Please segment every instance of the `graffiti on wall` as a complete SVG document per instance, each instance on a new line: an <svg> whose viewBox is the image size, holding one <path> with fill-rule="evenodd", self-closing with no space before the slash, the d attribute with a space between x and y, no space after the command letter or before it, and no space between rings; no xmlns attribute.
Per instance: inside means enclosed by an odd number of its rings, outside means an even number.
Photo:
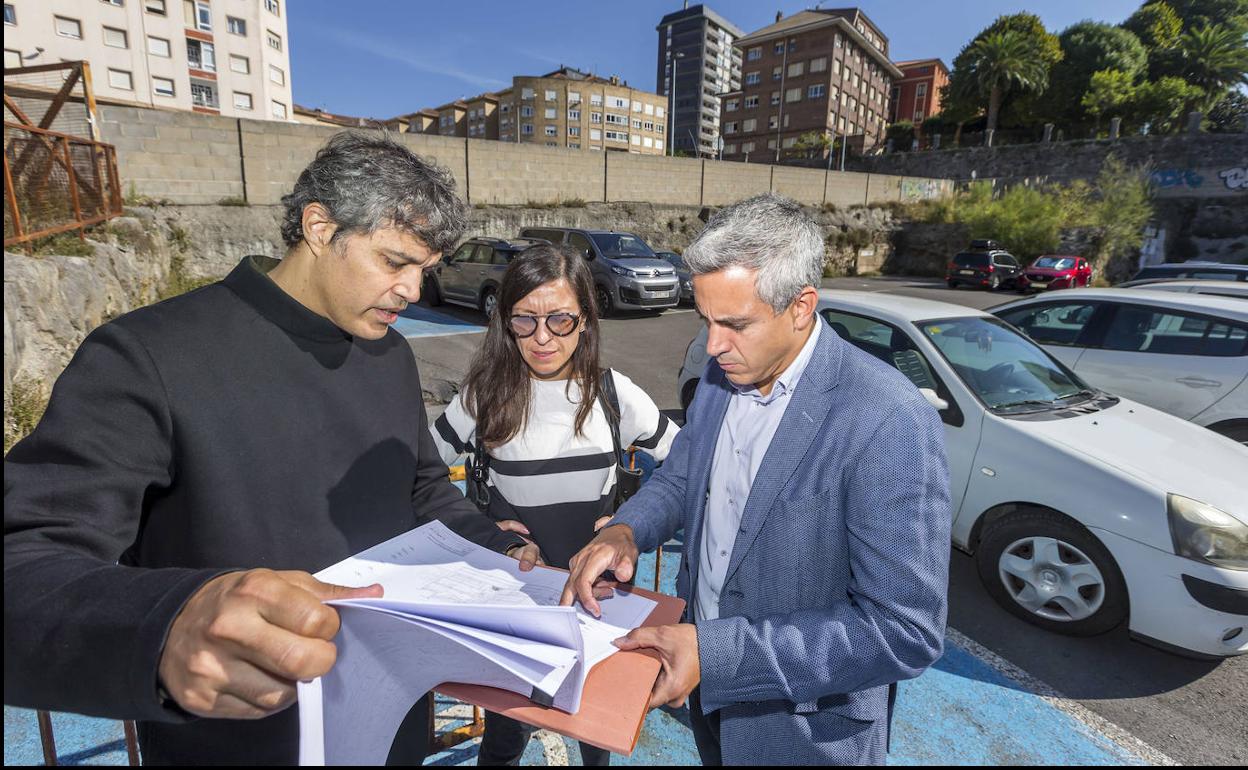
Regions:
<svg viewBox="0 0 1248 770"><path fill-rule="evenodd" d="M1235 195L1248 192L1248 166L1211 169L1174 168L1156 170L1151 175L1151 181L1159 197Z"/></svg>
<svg viewBox="0 0 1248 770"><path fill-rule="evenodd" d="M901 194L902 200L926 200L939 198L941 194L941 182L934 179L902 179L901 184Z"/></svg>

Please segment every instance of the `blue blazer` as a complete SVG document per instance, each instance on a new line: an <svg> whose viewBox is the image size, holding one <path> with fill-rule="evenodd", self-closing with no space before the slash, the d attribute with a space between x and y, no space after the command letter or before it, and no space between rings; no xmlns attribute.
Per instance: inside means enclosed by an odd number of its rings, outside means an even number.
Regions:
<svg viewBox="0 0 1248 770"><path fill-rule="evenodd" d="M743 515L720 598L720 618L697 623L701 671L700 697L704 713L720 710L720 742L724 764L841 764L866 759L851 752L846 721L868 723L890 719L889 688L894 682L918 676L942 655L946 616L951 507L943 428L938 414L902 374L824 329L756 476ZM686 621L692 621L706 501L715 446L733 388L712 358L666 462L616 516L612 524L629 524L642 551L652 550L684 527L685 545L676 587L688 604Z"/></svg>

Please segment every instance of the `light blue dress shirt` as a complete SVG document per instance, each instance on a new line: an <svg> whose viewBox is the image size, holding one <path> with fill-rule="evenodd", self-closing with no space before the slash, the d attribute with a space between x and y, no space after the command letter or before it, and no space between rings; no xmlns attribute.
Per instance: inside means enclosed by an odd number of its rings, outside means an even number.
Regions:
<svg viewBox="0 0 1248 770"><path fill-rule="evenodd" d="M813 330L796 358L776 380L768 394L763 396L753 385L737 387L731 398L719 432L711 469L695 601L695 619L701 621L719 618L719 599L752 484L769 446L791 400L791 396L812 355L824 322L816 315Z"/></svg>

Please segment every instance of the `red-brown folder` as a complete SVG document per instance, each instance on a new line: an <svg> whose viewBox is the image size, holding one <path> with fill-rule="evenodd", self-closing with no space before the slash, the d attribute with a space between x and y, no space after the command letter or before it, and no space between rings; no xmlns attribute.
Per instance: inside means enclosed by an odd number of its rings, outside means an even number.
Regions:
<svg viewBox="0 0 1248 770"><path fill-rule="evenodd" d="M640 736L653 686L660 669L659 657L652 651L619 651L593 667L586 678L579 711L573 715L553 708L537 705L522 695L491 687L446 682L435 688L437 692L541 728L623 755L631 754ZM678 598L635 587L628 590L658 602L642 626L652 626L679 623L686 602Z"/></svg>

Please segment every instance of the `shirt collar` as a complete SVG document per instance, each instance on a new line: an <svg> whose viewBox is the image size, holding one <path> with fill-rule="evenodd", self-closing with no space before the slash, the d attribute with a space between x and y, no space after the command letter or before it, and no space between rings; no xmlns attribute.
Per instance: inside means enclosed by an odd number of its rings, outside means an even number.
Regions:
<svg viewBox="0 0 1248 770"><path fill-rule="evenodd" d="M299 302L274 282L268 274L280 261L269 257L252 255L244 258L224 280L225 284L261 315L290 334L308 339L325 342L349 342L352 337L328 319L317 314Z"/></svg>
<svg viewBox="0 0 1248 770"><path fill-rule="evenodd" d="M739 395L747 396L764 405L770 404L777 399L790 393L796 386L812 357L819 336L821 332L822 321L817 314L814 318L814 327L796 358L791 363L776 379L770 392L765 396L760 393L754 385L738 386L734 385Z"/></svg>

